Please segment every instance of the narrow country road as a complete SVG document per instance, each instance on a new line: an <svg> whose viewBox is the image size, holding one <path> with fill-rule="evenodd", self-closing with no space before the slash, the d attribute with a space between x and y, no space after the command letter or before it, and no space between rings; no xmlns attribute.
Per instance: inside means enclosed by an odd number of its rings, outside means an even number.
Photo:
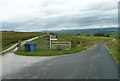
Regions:
<svg viewBox="0 0 120 81"><path fill-rule="evenodd" d="M5 73L4 70L5 67L3 66L3 79L118 79L118 65L114 59L105 46L104 43L100 43L93 47L85 51L79 53L69 54L71 55L54 56L54 57L40 62L39 60L30 66L28 67L22 67L22 69L18 69L17 71L11 70L14 72L12 73L4 74ZM14 60L17 61L17 57L19 57L18 55ZM14 65L11 67L15 67ZM20 55L21 59L22 57ZM24 59L23 59L21 60L26 60ZM37 57L36 59L38 59Z"/></svg>

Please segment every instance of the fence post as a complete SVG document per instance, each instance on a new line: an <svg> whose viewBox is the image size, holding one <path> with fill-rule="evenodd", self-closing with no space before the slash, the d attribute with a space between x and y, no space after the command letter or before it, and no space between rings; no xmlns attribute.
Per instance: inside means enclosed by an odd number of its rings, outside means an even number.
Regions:
<svg viewBox="0 0 120 81"><path fill-rule="evenodd" d="M51 38L51 34L50 37L50 50L51 48L51 41L52 43Z"/></svg>
<svg viewBox="0 0 120 81"><path fill-rule="evenodd" d="M17 46L19 51L21 50L21 41L18 41L18 42Z"/></svg>
<svg viewBox="0 0 120 81"><path fill-rule="evenodd" d="M70 43L70 50L71 48L71 41Z"/></svg>

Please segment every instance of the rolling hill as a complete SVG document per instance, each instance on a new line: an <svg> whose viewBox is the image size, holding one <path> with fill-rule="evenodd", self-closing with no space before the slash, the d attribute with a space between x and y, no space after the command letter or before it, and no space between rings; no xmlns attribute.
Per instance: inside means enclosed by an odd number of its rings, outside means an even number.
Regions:
<svg viewBox="0 0 120 81"><path fill-rule="evenodd" d="M71 34L69 33L74 34L80 34L78 33L85 34L89 34L100 33L113 34L117 34L118 32L118 28L97 28L93 29L77 29L67 30L53 31L49 31L45 30L47 31L41 31L43 32L47 32L58 33L62 33L67 34L65 33Z"/></svg>

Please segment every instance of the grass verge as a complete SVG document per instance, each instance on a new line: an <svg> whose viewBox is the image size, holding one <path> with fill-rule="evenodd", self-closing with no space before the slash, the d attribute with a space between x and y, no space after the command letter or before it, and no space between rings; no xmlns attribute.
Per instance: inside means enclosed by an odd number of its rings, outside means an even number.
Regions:
<svg viewBox="0 0 120 81"><path fill-rule="evenodd" d="M118 40L114 40L116 41L109 41L107 45L108 48L111 53L112 53L113 57L115 57L115 58L119 65L120 63L120 59L119 54L120 50L119 49Z"/></svg>
<svg viewBox="0 0 120 81"><path fill-rule="evenodd" d="M8 45L3 48L2 49L3 52L5 50L17 43L16 41L16 43L12 43Z"/></svg>
<svg viewBox="0 0 120 81"><path fill-rule="evenodd" d="M6 54L6 53L14 50L17 46L16 46L11 49L3 53L0 53L0 55L2 55Z"/></svg>

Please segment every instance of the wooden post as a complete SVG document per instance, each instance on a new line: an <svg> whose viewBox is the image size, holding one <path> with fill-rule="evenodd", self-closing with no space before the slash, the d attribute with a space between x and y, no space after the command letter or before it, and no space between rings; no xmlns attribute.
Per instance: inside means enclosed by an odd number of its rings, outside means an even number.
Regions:
<svg viewBox="0 0 120 81"><path fill-rule="evenodd" d="M51 41L52 43L51 38L51 34L50 37L50 50L51 48Z"/></svg>
<svg viewBox="0 0 120 81"><path fill-rule="evenodd" d="M19 52L21 49L21 41L18 41L18 45L17 45Z"/></svg>
<svg viewBox="0 0 120 81"><path fill-rule="evenodd" d="M70 50L71 48L71 41L70 43Z"/></svg>

